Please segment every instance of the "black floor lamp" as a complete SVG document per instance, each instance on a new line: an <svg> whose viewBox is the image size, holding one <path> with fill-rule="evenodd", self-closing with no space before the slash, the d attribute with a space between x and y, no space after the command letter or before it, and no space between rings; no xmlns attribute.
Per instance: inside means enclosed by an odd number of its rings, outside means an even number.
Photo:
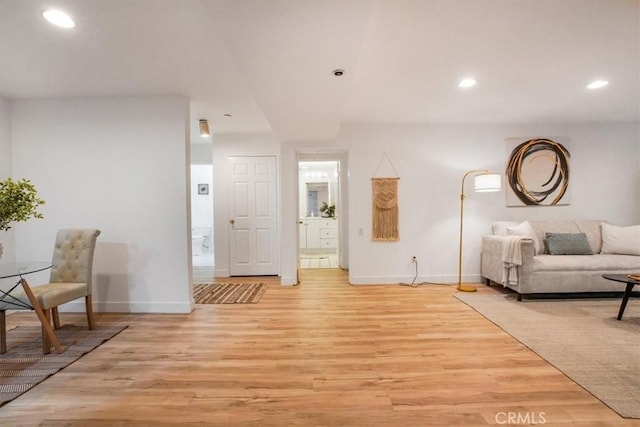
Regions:
<svg viewBox="0 0 640 427"><path fill-rule="evenodd" d="M474 292L478 289L475 286L462 284L462 258L463 236L463 224L464 202L465 196L464 192L465 180L467 176L475 174L474 185L475 192L493 192L501 190L501 175L496 173L491 173L487 170L479 169L481 170L472 170L465 173L462 180L460 199L460 226L459 245L458 280L457 290L465 292Z"/></svg>

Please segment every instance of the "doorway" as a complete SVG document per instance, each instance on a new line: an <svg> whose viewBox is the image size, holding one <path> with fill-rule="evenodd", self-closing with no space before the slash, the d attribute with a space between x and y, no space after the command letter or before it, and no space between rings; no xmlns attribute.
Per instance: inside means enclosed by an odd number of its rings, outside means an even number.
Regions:
<svg viewBox="0 0 640 427"><path fill-rule="evenodd" d="M191 164L191 219L192 271L194 283L213 283L214 271L213 220L213 164Z"/></svg>
<svg viewBox="0 0 640 427"><path fill-rule="evenodd" d="M300 269L347 269L346 232L347 219L346 198L346 153L332 154L308 154L298 153L298 265Z"/></svg>

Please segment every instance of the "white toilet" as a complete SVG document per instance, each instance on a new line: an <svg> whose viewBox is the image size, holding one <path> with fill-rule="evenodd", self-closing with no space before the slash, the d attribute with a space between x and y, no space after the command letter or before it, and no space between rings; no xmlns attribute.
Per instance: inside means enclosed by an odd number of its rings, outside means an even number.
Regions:
<svg viewBox="0 0 640 427"><path fill-rule="evenodd" d="M192 230L192 255L195 256L203 254L205 252L210 252L210 247L209 243L210 239L210 227L193 227Z"/></svg>
<svg viewBox="0 0 640 427"><path fill-rule="evenodd" d="M192 255L195 256L200 255L204 252L203 249L203 245L205 238L205 236L199 235L195 235L193 236L192 237Z"/></svg>

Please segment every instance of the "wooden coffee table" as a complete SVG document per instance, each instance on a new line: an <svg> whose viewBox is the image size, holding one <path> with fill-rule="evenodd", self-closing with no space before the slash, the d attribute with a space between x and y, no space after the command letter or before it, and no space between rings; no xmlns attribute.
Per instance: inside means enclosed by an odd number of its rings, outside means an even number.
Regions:
<svg viewBox="0 0 640 427"><path fill-rule="evenodd" d="M640 285L640 281L638 280L630 279L627 274L603 274L602 277L606 279L618 282L626 283L626 287L622 302L618 313L617 320L621 320L629 298L631 294L632 290L635 285Z"/></svg>

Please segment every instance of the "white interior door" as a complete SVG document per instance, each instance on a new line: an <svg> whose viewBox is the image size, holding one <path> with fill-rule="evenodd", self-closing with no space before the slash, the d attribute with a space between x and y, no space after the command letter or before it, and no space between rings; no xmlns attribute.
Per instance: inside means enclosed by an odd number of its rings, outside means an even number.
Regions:
<svg viewBox="0 0 640 427"><path fill-rule="evenodd" d="M279 248L278 243L277 218L276 158L271 156L263 157L229 157L231 175L230 184L230 218L229 222L230 230L230 276L265 275L277 275L279 271Z"/></svg>

